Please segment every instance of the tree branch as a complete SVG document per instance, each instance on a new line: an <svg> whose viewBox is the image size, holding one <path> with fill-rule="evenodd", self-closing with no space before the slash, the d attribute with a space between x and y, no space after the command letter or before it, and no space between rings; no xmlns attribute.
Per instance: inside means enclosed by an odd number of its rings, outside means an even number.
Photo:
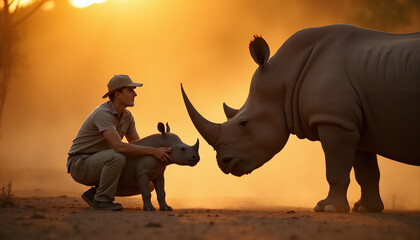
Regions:
<svg viewBox="0 0 420 240"><path fill-rule="evenodd" d="M39 9L44 3L48 1L49 0L41 0L29 13L20 19L16 21L13 25L15 26L23 22Z"/></svg>
<svg viewBox="0 0 420 240"><path fill-rule="evenodd" d="M15 10L14 10L12 14L11 12L11 18L13 18L13 17L17 11L19 7L20 0L18 0L16 6ZM14 3L13 2L16 0L12 0L10 4L10 5Z"/></svg>

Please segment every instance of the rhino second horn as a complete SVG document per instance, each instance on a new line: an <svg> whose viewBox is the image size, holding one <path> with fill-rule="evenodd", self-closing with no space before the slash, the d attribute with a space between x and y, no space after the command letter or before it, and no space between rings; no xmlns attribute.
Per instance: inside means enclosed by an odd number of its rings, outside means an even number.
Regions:
<svg viewBox="0 0 420 240"><path fill-rule="evenodd" d="M235 109L228 106L227 104L223 103L223 107L225 114L228 119L232 118L240 111L237 109Z"/></svg>
<svg viewBox="0 0 420 240"><path fill-rule="evenodd" d="M218 139L221 127L221 124L217 124L209 121L202 116L194 107L188 98L183 88L182 83L181 85L181 89L184 101L185 104L189 115L194 125L200 134L211 146L215 147L217 139Z"/></svg>

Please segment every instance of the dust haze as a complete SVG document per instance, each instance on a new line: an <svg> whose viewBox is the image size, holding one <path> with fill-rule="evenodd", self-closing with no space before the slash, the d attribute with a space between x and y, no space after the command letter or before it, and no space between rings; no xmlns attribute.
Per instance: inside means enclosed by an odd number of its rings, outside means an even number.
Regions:
<svg viewBox="0 0 420 240"><path fill-rule="evenodd" d="M13 180L16 196L79 196L87 187L74 182L65 170L67 153L76 134L84 120L93 109L104 101L101 97L107 90L105 85L114 74L127 74L135 81L144 83L143 87L138 90L134 108L128 109L133 113L138 131L141 137L156 133L156 126L159 121L169 122L172 132L177 133L184 142L192 146L199 137L201 161L195 168L169 166L166 171L166 190L168 199L182 199L185 206L200 207L229 207L239 199L246 199L245 205L272 204L290 206L312 207L327 194L328 186L325 176L324 157L320 143L301 140L292 135L284 149L270 161L250 175L239 178L223 174L218 168L214 151L199 135L190 121L181 97L180 86L181 82L198 110L211 121L220 122L225 120L222 107L223 101L234 108L242 106L247 96L252 75L257 66L249 55L248 44L254 34L261 34L270 45L271 56L291 34L303 28L338 23L352 23L348 17L359 6L351 1L338 2L334 1L271 1L241 0L229 1L215 0L211 1L129 0L123 1L110 0L84 8L75 8L66 1L57 1L53 9L39 11L23 25L19 34L19 65L10 87L4 115L0 128L0 185ZM381 176L380 189L386 208L420 209L420 168L399 163L379 157ZM350 205L359 199L360 191L352 172L352 181L348 194ZM401 31L420 31L419 27L405 25Z"/></svg>

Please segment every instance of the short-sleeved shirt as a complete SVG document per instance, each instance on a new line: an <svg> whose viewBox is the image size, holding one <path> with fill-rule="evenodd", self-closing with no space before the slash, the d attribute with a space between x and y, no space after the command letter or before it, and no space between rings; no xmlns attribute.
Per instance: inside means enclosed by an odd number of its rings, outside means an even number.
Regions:
<svg viewBox="0 0 420 240"><path fill-rule="evenodd" d="M97 107L87 118L82 125L76 137L73 141L73 143L68 154L70 155L81 154L91 154L111 148L102 133L106 130L116 130L122 139L127 134L131 134L136 133L135 122L131 112L126 109L124 109L123 113L119 116L112 102L108 101Z"/></svg>

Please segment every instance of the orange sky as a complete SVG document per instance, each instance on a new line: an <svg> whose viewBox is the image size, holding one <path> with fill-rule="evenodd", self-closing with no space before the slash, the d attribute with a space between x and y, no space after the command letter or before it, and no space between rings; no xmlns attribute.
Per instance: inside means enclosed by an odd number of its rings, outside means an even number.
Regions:
<svg viewBox="0 0 420 240"><path fill-rule="evenodd" d="M194 198L233 197L257 198L278 204L312 207L327 194L328 186L325 177L323 153L319 142L312 142L291 137L283 150L269 162L251 174L240 178L223 174L218 168L214 151L199 135L190 121L181 97L180 86L181 81L190 98L200 112L211 120L217 122L225 121L222 106L223 101L234 107L241 107L247 97L250 81L256 65L249 54L248 45L253 34L262 34L269 44L272 55L290 35L301 28L337 23L349 22L346 17L351 11L353 4L325 0L316 2L305 0L294 1L220 0L205 1L185 0L109 0L99 4L94 4L84 8L75 8L66 1L57 1L51 10L38 12L22 26L19 36L21 40L19 56L20 62L17 74L10 86L10 95L6 102L5 115L1 125L0 154L0 185L13 179L17 195L49 194L77 196L87 188L74 182L66 172L65 165L67 152L82 122L95 107L104 101L100 98L106 91L106 84L112 75L122 73L130 75L134 81L144 82L144 86L137 91L136 106L130 109L135 117L139 134L143 137L156 132L156 124L160 121L170 123L172 131L177 134L188 144L194 144L196 138L200 138L200 148L201 162L195 167L169 166L166 173L166 190L168 198ZM379 162L382 174L381 193L387 208L391 208L393 196L397 196L396 204L408 208L420 209L420 168L406 165L380 158ZM360 190L352 174L352 181L348 195L351 205L358 199ZM209 207L211 203L203 201L201 207Z"/></svg>

